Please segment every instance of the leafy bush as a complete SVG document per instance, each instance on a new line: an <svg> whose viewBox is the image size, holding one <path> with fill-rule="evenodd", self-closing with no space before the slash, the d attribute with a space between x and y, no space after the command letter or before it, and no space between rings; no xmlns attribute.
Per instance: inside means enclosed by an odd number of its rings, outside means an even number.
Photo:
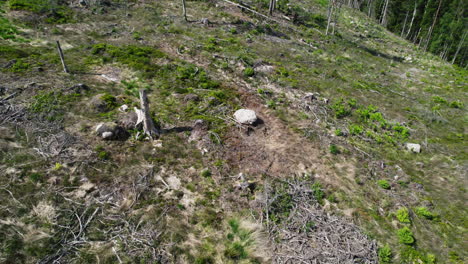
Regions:
<svg viewBox="0 0 468 264"><path fill-rule="evenodd" d="M414 244L415 240L412 231L407 227L403 227L397 231L397 233L400 243L408 245L410 245Z"/></svg>
<svg viewBox="0 0 468 264"><path fill-rule="evenodd" d="M341 129L336 129L334 132L335 135L338 136L343 136L344 134Z"/></svg>
<svg viewBox="0 0 468 264"><path fill-rule="evenodd" d="M405 207L403 207L396 211L396 216L400 223L411 223L411 222L408 209Z"/></svg>
<svg viewBox="0 0 468 264"><path fill-rule="evenodd" d="M390 189L391 187L387 180L378 180L377 183L381 188L386 189Z"/></svg>
<svg viewBox="0 0 468 264"><path fill-rule="evenodd" d="M391 263L392 259L392 253L390 248L389 245L385 245L384 247L378 249L378 253L379 261L381 264L386 264Z"/></svg>
<svg viewBox="0 0 468 264"><path fill-rule="evenodd" d="M425 207L418 207L415 209L415 213L420 216L425 218L431 220L434 218L434 214L431 212Z"/></svg>

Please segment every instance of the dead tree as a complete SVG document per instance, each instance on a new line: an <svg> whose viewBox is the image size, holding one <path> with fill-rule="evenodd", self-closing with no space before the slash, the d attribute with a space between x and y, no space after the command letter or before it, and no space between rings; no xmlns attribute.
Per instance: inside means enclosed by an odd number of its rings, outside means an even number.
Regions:
<svg viewBox="0 0 468 264"><path fill-rule="evenodd" d="M429 29L428 35L425 43L424 50L425 51L427 51L428 46L431 40L432 35L434 28L436 24L440 9L441 9L442 1L443 0L440 0L439 3L433 22L430 28Z"/></svg>
<svg viewBox="0 0 468 264"><path fill-rule="evenodd" d="M462 37L455 53L451 63L454 64L459 53L464 43L466 37L468 33L468 31L465 31Z"/></svg>
<svg viewBox="0 0 468 264"><path fill-rule="evenodd" d="M270 0L269 11L269 15L272 16L274 11L276 8L276 0Z"/></svg>
<svg viewBox="0 0 468 264"><path fill-rule="evenodd" d="M186 6L186 1L184 0L182 0L182 7L183 11L182 9L182 14L184 18L185 21L187 21Z"/></svg>
<svg viewBox="0 0 468 264"><path fill-rule="evenodd" d="M389 2L389 0L386 0L383 7L382 15L380 23L382 26L386 26L387 22L387 13Z"/></svg>
<svg viewBox="0 0 468 264"><path fill-rule="evenodd" d="M146 90L142 89L139 92L142 112L143 118L143 127L144 133L152 139L156 139L158 138L160 133L159 132L156 128L153 120L150 115L148 100L146 92Z"/></svg>
<svg viewBox="0 0 468 264"><path fill-rule="evenodd" d="M63 67L65 73L69 73L69 71L66 65L64 58L63 52L60 45L59 41L57 40L56 42L58 51Z"/></svg>

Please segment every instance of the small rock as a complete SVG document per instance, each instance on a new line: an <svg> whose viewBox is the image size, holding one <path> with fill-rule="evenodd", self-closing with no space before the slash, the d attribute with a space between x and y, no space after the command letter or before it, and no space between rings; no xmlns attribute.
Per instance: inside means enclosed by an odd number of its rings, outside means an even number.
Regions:
<svg viewBox="0 0 468 264"><path fill-rule="evenodd" d="M247 109L238 109L234 114L235 120L240 123L243 124L251 125L255 123L257 120L258 119L256 115L255 111Z"/></svg>
<svg viewBox="0 0 468 264"><path fill-rule="evenodd" d="M303 98L304 100L309 101L317 100L317 96L313 93L307 93Z"/></svg>
<svg viewBox="0 0 468 264"><path fill-rule="evenodd" d="M189 102L191 101L196 102L200 100L199 96L195 94L187 94L186 96L185 94L184 100L183 98L184 102Z"/></svg>
<svg viewBox="0 0 468 264"><path fill-rule="evenodd" d="M1 96L5 95L8 89L7 87L1 86L0 87L0 96Z"/></svg>
<svg viewBox="0 0 468 264"><path fill-rule="evenodd" d="M125 104L119 107L119 111L124 112L126 112L127 111L129 107Z"/></svg>
<svg viewBox="0 0 468 264"><path fill-rule="evenodd" d="M275 69L273 66L269 65L261 65L254 68L255 73L256 72L258 72L268 74L274 73Z"/></svg>
<svg viewBox="0 0 468 264"><path fill-rule="evenodd" d="M136 112L129 112L131 113L127 113L123 118L118 121L119 125L128 130L139 129L138 127L141 127L141 122L140 125L136 125L138 124L138 116Z"/></svg>
<svg viewBox="0 0 468 264"><path fill-rule="evenodd" d="M107 140L125 140L130 136L126 129L120 126L115 123L102 123L97 126L95 132L96 130L97 135Z"/></svg>
<svg viewBox="0 0 468 264"><path fill-rule="evenodd" d="M419 153L421 152L421 148L420 144L411 143L407 143L406 146L406 148L410 151L414 153Z"/></svg>
<svg viewBox="0 0 468 264"><path fill-rule="evenodd" d="M80 83L79 83L67 89L66 88L66 92L71 93L75 93L80 94L84 92L85 91L89 91L90 89L87 85Z"/></svg>
<svg viewBox="0 0 468 264"><path fill-rule="evenodd" d="M111 139L113 136L114 135L113 132L106 132L102 133L102 138L105 139Z"/></svg>
<svg viewBox="0 0 468 264"><path fill-rule="evenodd" d="M90 105L93 110L98 113L104 113L110 110L107 102L106 102L101 98L105 95L103 94L99 94L95 96L90 100Z"/></svg>

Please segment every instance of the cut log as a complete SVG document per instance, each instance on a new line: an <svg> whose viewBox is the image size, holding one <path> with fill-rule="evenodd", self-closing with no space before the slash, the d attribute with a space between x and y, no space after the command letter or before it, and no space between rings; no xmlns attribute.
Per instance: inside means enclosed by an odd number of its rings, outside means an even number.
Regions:
<svg viewBox="0 0 468 264"><path fill-rule="evenodd" d="M147 97L146 90L142 89L139 92L141 106L141 110L143 113L143 129L145 134L149 136L153 140L158 138L160 134L158 130L156 128L152 118L151 118L149 110L148 98Z"/></svg>

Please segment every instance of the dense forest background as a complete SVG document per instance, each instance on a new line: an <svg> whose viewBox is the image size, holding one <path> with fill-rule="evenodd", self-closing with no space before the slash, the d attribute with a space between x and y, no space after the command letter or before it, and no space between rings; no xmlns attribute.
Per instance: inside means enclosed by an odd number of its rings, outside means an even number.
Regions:
<svg viewBox="0 0 468 264"><path fill-rule="evenodd" d="M344 0L346 5L356 8L379 21L381 25L386 26L389 30L414 43L424 50L431 52L452 63L456 63L462 67L466 67L467 46L465 41L468 33L467 26L466 6L467 2L463 0Z"/></svg>

